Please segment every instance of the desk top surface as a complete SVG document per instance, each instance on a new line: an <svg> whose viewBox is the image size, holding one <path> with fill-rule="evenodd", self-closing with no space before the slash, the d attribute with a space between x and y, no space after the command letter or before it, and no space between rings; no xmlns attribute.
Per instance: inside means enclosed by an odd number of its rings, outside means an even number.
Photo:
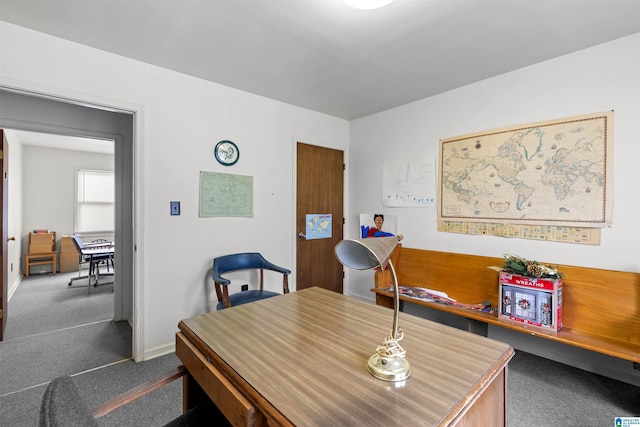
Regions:
<svg viewBox="0 0 640 427"><path fill-rule="evenodd" d="M179 329L205 354L218 356L232 375L236 375L293 424L303 426L324 425L434 425L452 420L506 365L513 355L513 349L506 344L403 313L398 321L405 334L401 344L406 351L412 370L412 376L402 383L385 382L374 378L367 372L367 360L391 330L393 314L389 309L318 288L310 288L280 296L194 317L180 322Z"/></svg>

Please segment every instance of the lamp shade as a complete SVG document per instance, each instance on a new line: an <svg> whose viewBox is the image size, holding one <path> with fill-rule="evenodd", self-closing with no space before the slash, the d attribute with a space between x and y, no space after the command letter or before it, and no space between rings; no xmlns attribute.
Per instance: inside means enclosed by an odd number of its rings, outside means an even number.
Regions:
<svg viewBox="0 0 640 427"><path fill-rule="evenodd" d="M398 238L394 236L392 237L368 238L363 239L343 240L338 243L335 248L335 254L339 261L345 266L351 269L358 270L367 270L379 267L384 269L389 261L394 249L398 243Z"/></svg>

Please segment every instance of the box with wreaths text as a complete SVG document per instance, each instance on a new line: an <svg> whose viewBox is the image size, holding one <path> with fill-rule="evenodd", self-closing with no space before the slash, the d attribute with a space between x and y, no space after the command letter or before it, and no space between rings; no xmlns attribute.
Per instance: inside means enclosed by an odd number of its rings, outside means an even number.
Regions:
<svg viewBox="0 0 640 427"><path fill-rule="evenodd" d="M535 278L518 275L502 271L499 275L499 294L500 302L499 317L554 331L562 329L562 279Z"/></svg>

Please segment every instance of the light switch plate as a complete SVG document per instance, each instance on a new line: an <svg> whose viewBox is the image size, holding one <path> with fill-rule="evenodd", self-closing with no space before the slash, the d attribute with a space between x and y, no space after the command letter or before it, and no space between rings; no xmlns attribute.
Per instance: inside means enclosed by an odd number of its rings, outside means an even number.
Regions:
<svg viewBox="0 0 640 427"><path fill-rule="evenodd" d="M175 215L180 215L180 202L178 201L171 201L170 204L170 213L172 216Z"/></svg>

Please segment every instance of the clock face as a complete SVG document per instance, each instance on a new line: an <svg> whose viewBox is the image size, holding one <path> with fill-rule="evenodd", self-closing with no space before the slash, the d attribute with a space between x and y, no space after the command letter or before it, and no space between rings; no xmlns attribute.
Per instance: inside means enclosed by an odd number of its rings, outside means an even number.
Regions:
<svg viewBox="0 0 640 427"><path fill-rule="evenodd" d="M215 157L218 162L226 166L230 166L234 164L238 161L239 157L239 152L238 148L234 142L227 140L222 141L218 142L215 148Z"/></svg>

